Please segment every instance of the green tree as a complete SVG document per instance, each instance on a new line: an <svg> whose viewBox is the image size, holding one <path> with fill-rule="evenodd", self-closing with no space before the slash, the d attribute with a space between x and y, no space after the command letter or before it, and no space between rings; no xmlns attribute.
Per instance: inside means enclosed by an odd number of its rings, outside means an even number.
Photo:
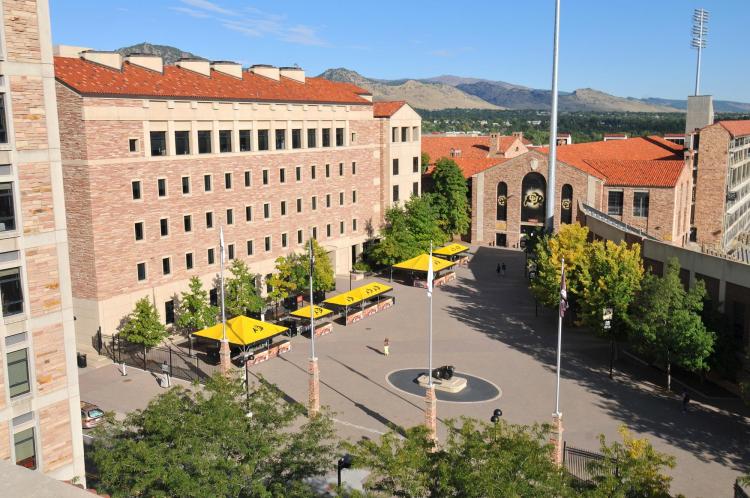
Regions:
<svg viewBox="0 0 750 498"><path fill-rule="evenodd" d="M569 302L573 308L582 296L584 286L582 281L588 272L589 259L587 238L589 229L576 223L561 226L557 234L551 237L546 237L536 244L537 277L531 284L532 291L538 300L546 306L553 307L559 305L561 278L561 258L565 257L566 284Z"/></svg>
<svg viewBox="0 0 750 498"><path fill-rule="evenodd" d="M257 313L263 310L264 302L258 291L256 284L257 279L257 275L251 273L245 262L239 259L234 259L229 267L232 277L225 280L225 309L227 314L227 318L253 313Z"/></svg>
<svg viewBox="0 0 750 498"><path fill-rule="evenodd" d="M421 155L421 173L425 173L430 164L431 159L428 153L426 152L422 152Z"/></svg>
<svg viewBox="0 0 750 498"><path fill-rule="evenodd" d="M454 160L446 158L441 158L436 161L435 168L432 173L433 186L432 199L442 229L448 234L464 234L468 232L471 224L467 182L460 168Z"/></svg>
<svg viewBox="0 0 750 498"><path fill-rule="evenodd" d="M707 360L713 349L715 334L706 328L701 318L704 297L706 292L703 281L697 280L692 289L686 292L679 277L680 266L676 258L672 258L668 263L666 271L662 278L649 274L644 278L643 290L638 297L634 315L639 318L633 322L634 337L641 349L666 365L667 373L667 389L671 389L671 366L675 364L690 371L699 371L707 369Z"/></svg>
<svg viewBox="0 0 750 498"><path fill-rule="evenodd" d="M159 345L167 335L166 327L160 322L159 314L152 304L148 297L144 297L136 302L134 310L127 318L120 330L120 337L129 342L143 345L145 349Z"/></svg>
<svg viewBox="0 0 750 498"><path fill-rule="evenodd" d="M553 465L550 458L549 427L537 425L532 426L514 425L502 421L494 425L463 417L460 422L448 421L448 439L443 446L436 446L424 426L407 429L403 438L392 432L381 437L379 441L363 440L349 448L354 457L354 465L372 471L365 485L368 490L387 496L416 497L443 497L458 496L472 498L495 496L574 496L565 472Z"/></svg>
<svg viewBox="0 0 750 498"><path fill-rule="evenodd" d="M623 241L618 245L611 241L595 241L587 247L589 261L581 276L582 298L579 302L583 322L590 328L610 341L610 377L611 377L617 341L624 339L628 331L631 304L635 299L643 278L643 268L639 245L635 244L630 247ZM613 317L610 329L605 329L602 314L604 308L612 308Z"/></svg>
<svg viewBox="0 0 750 498"><path fill-rule="evenodd" d="M403 207L397 206L387 209L385 217L385 224L381 229L382 240L372 248L372 258L377 264L389 266L429 251L431 242L435 248L446 242L448 238L437 223L437 213L428 195L421 197L412 197Z"/></svg>
<svg viewBox="0 0 750 498"><path fill-rule="evenodd" d="M328 252L313 238L313 252L315 261L313 275L313 290L317 292L334 290L335 286L335 279L334 270ZM299 256L298 263L304 270L304 274L309 280L309 258L307 252ZM303 288L309 288L309 282L306 281ZM309 240L306 245L309 249Z"/></svg>
<svg viewBox="0 0 750 498"><path fill-rule="evenodd" d="M657 498L668 498L670 489L671 477L663 472L667 469L675 468L675 458L671 456L656 451L647 439L639 439L632 437L627 428L623 426L619 431L623 439L623 443L617 442L608 445L604 436L600 435L600 450L605 458L591 465L592 472L595 476L596 489L589 495L598 497L619 498L638 498L642 497Z"/></svg>
<svg viewBox="0 0 750 498"><path fill-rule="evenodd" d="M295 259L295 254L291 254L286 257L278 257L276 260L275 272L271 274L269 282L271 289L267 294L267 301L275 306L277 311L276 316L278 316L278 309L279 303L290 296L297 288L297 284L294 280L294 276L293 271Z"/></svg>
<svg viewBox="0 0 750 498"><path fill-rule="evenodd" d="M198 277L192 276L189 282L189 291L182 292L177 311L176 325L180 330L190 333L207 328L216 324L219 311L217 307L210 305L208 292L203 287L202 282Z"/></svg>
<svg viewBox="0 0 750 498"><path fill-rule="evenodd" d="M316 495L305 480L327 473L332 466L335 447L333 424L326 412L309 420L301 418L304 411L299 405L286 403L275 387L262 382L248 398L243 383L236 379L225 379L217 375L206 383L205 389L174 387L151 401L145 410L132 412L122 422L110 417L98 429L92 458L99 471L101 485L98 490L114 497L147 496L174 497L311 497Z"/></svg>

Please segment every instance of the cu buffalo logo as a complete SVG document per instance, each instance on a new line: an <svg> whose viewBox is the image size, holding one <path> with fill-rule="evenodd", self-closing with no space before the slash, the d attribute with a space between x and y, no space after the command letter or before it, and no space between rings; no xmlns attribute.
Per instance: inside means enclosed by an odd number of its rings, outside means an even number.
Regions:
<svg viewBox="0 0 750 498"><path fill-rule="evenodd" d="M259 325L255 325L254 327L253 325L253 332L255 333L259 333L263 331L263 326Z"/></svg>
<svg viewBox="0 0 750 498"><path fill-rule="evenodd" d="M571 205L571 199L563 199L561 204L563 209L568 210L566 209L570 209Z"/></svg>
<svg viewBox="0 0 750 498"><path fill-rule="evenodd" d="M507 197L505 196L498 196L497 201L498 206L505 206L507 202Z"/></svg>
<svg viewBox="0 0 750 498"><path fill-rule="evenodd" d="M530 192L525 196L524 201L524 206L530 208L535 209L540 207L544 201L544 196L537 192Z"/></svg>

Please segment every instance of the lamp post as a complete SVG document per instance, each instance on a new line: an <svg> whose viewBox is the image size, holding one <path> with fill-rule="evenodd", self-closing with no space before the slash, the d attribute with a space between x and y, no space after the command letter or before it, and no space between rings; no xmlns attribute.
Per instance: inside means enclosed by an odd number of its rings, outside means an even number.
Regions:
<svg viewBox="0 0 750 498"><path fill-rule="evenodd" d="M352 467L353 459L351 455L347 453L337 461L337 490L340 494L341 488L341 473L343 469L348 469Z"/></svg>
<svg viewBox="0 0 750 498"><path fill-rule="evenodd" d="M314 261L313 232L311 228L310 234L309 253L310 264L309 277L310 319L310 337L311 345L308 372L309 372L309 394L308 417L312 418L318 414L320 409L319 378L319 373L318 360L315 354L315 333L314 310L314 292L313 283Z"/></svg>
<svg viewBox="0 0 750 498"><path fill-rule="evenodd" d="M496 442L497 440L497 428L501 418L503 414L502 409L498 408L493 411L492 417L491 415L490 420L494 425L494 438Z"/></svg>

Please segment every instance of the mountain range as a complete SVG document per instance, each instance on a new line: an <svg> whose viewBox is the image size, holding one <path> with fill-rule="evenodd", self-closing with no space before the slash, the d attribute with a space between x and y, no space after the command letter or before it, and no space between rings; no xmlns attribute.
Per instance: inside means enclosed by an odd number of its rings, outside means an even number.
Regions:
<svg viewBox="0 0 750 498"><path fill-rule="evenodd" d="M374 100L404 100L417 109L429 110L452 109L471 109L550 110L551 92L545 89L536 89L501 81L451 75L443 75L431 78L386 80L365 77L355 71L344 68L333 68L325 71L318 76L334 81L348 82L372 91ZM675 99L618 97L588 87L570 92L559 92L559 110L566 112L683 112L687 109L687 101ZM146 53L160 55L164 58L165 64L173 64L182 57L201 57L174 47L146 42L115 50L124 55L132 53ZM750 112L750 103L714 100L715 112Z"/></svg>

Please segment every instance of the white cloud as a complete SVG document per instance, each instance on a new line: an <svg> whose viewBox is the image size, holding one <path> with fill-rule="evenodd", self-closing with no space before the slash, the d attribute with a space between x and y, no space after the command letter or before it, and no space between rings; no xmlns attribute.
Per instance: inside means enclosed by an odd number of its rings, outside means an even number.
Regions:
<svg viewBox="0 0 750 498"><path fill-rule="evenodd" d="M218 14L234 16L237 15L234 11L224 8L215 3L211 2L207 0L181 0L181 2L191 7Z"/></svg>
<svg viewBox="0 0 750 498"><path fill-rule="evenodd" d="M195 18L202 19L211 17L210 15L204 12L189 8L185 7L170 7L170 9L190 16Z"/></svg>

